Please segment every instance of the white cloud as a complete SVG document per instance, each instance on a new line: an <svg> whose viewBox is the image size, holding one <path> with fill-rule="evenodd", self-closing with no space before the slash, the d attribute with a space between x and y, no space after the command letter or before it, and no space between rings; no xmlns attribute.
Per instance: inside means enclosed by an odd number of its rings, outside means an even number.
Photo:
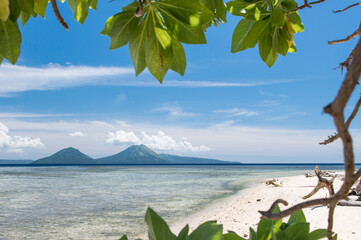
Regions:
<svg viewBox="0 0 361 240"><path fill-rule="evenodd" d="M9 130L4 124L0 122L0 152L3 151L17 153L21 153L23 152L23 148L37 148L44 147L44 145L40 139L41 138L33 138L17 136L13 136L13 137L9 135Z"/></svg>
<svg viewBox="0 0 361 240"><path fill-rule="evenodd" d="M107 143L114 145L131 144L140 144L141 142L141 140L136 136L134 132L127 132L120 130L113 133L114 132L109 132L107 137L106 142Z"/></svg>
<svg viewBox="0 0 361 240"><path fill-rule="evenodd" d="M204 145L199 146L195 146L191 143L184 137L179 141L174 140L171 136L167 135L163 132L159 131L154 135L150 135L143 131L140 137L136 136L134 132L127 132L120 130L113 133L109 132L106 142L113 145L134 144L143 144L154 150L171 151L185 152L189 151L194 152L208 151L212 149Z"/></svg>
<svg viewBox="0 0 361 240"><path fill-rule="evenodd" d="M130 127L130 125L125 121L116 120L115 122L116 124L121 126L124 127Z"/></svg>
<svg viewBox="0 0 361 240"><path fill-rule="evenodd" d="M80 131L76 131L74 132L69 134L69 136L74 137L83 137L86 135L82 132Z"/></svg>
<svg viewBox="0 0 361 240"><path fill-rule="evenodd" d="M63 66L56 64L50 64L40 67L34 67L14 65L3 63L0 68L0 85L2 86L0 90L0 96L8 96L14 93L35 90L50 90L89 84L105 85L103 77L120 77L127 76L134 73L133 68L115 67L107 67L99 66L95 67L91 66L75 66L71 65Z"/></svg>
<svg viewBox="0 0 361 240"><path fill-rule="evenodd" d="M114 126L106 122L102 121L90 121L89 123L93 125L98 126L110 128L114 128Z"/></svg>
<svg viewBox="0 0 361 240"><path fill-rule="evenodd" d="M290 118L296 116L304 116L308 114L307 112L292 112L294 113L290 113L285 115L273 117L268 118L265 120L273 120L271 121L278 120L282 120Z"/></svg>
<svg viewBox="0 0 361 240"><path fill-rule="evenodd" d="M169 117L169 118L176 119L182 118L193 117L198 116L199 114L191 112L184 112L182 108L181 107L173 106L165 106L167 107L163 107L155 109L153 110L156 111L167 112Z"/></svg>
<svg viewBox="0 0 361 240"><path fill-rule="evenodd" d="M3 112L1 113L0 114L0 118L35 118L52 117L59 117L74 116L74 114L46 114L30 113L12 112Z"/></svg>
<svg viewBox="0 0 361 240"><path fill-rule="evenodd" d="M253 116L257 115L257 112L248 110L246 109L232 108L230 109L216 110L213 112L218 113L225 113L229 115L230 117L241 116L245 116L250 117L248 116Z"/></svg>

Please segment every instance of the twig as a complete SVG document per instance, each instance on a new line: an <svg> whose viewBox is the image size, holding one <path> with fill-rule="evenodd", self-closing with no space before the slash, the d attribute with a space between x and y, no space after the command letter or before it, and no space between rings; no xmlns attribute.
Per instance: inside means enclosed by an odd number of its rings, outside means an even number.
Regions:
<svg viewBox="0 0 361 240"><path fill-rule="evenodd" d="M361 2L357 3L356 3L349 6L343 9L335 11L333 11L333 13L337 13L345 11L351 8L356 6L361 5Z"/></svg>
<svg viewBox="0 0 361 240"><path fill-rule="evenodd" d="M294 10L292 11L297 11L303 9L307 7L309 8L313 8L312 7L311 5L318 4L323 2L327 0L321 0L308 3L308 0L304 0L304 4L298 7Z"/></svg>
<svg viewBox="0 0 361 240"><path fill-rule="evenodd" d="M332 202L329 206L329 213L328 220L327 235L328 239L332 239L332 240L334 239L332 235L333 234L332 230L333 226L333 223L334 211L337 204L337 202L333 203Z"/></svg>
<svg viewBox="0 0 361 240"><path fill-rule="evenodd" d="M348 41L352 39L353 38L357 37L357 36L361 35L361 22L359 26L359 27L355 32L343 39L331 41L328 42L328 45L331 45L339 43L343 43Z"/></svg>
<svg viewBox="0 0 361 240"><path fill-rule="evenodd" d="M57 18L57 19L59 22L65 29L69 31L68 25L67 24L63 18L60 13L57 5L56 0L51 0L51 5L52 3L53 10Z"/></svg>
<svg viewBox="0 0 361 240"><path fill-rule="evenodd" d="M346 128L349 128L351 121L353 120L357 113L360 107L361 103L361 97L360 97L354 108L353 112L351 114L345 124ZM338 132L337 134L336 134L332 136L328 139L323 141L324 142L318 143L321 145L326 145L330 143L331 143L339 138L340 138L340 136Z"/></svg>
<svg viewBox="0 0 361 240"><path fill-rule="evenodd" d="M341 68L341 74L343 71L343 67L346 67L347 70L349 66L351 61L353 58L355 50L355 47L351 52L349 56L348 57L344 62L340 63L340 66L338 68L342 67Z"/></svg>

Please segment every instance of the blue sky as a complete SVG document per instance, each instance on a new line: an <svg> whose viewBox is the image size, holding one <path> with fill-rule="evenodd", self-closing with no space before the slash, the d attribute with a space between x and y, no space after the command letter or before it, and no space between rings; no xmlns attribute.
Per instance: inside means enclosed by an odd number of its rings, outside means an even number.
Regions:
<svg viewBox="0 0 361 240"><path fill-rule="evenodd" d="M332 120L328 115L322 113L322 108L332 101L344 76L334 68L344 61L356 43L356 39L344 44L328 46L327 41L342 38L354 32L359 24L360 8L354 8L344 13L333 14L332 10L344 8L348 4L341 1L330 1L300 11L306 30L294 36L298 52L284 57L280 56L271 70L260 59L257 48L234 54L230 53L232 32L240 18L228 15L228 23L208 29L206 33L207 45L186 45L187 67L185 77L169 72L161 85L146 71L136 78L127 46L120 49L109 51L110 38L99 34L107 18L117 13L129 1L99 1L98 10L90 12L83 26L75 21L68 6L59 3L60 11L70 26L70 33L63 29L57 21L49 5L45 19L31 19L21 31L23 36L20 59L14 66L4 62L0 67L0 158L19 159L34 159L46 156L71 145L92 157L100 157L116 153L133 144L145 144L159 152L205 157L211 157L227 160L249 162L342 162L341 146L339 142L328 146L321 146L317 143L335 132ZM357 155L361 146L361 126L357 117L351 125ZM350 113L359 93L357 88L345 114Z"/></svg>

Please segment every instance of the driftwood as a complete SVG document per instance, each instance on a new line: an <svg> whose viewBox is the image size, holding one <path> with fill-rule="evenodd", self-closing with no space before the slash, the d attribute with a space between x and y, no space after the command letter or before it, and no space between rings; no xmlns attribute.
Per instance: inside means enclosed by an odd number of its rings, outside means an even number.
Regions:
<svg viewBox="0 0 361 240"><path fill-rule="evenodd" d="M271 185L275 186L276 187L281 187L282 186L282 182L277 183L278 179L271 179L273 180L269 180L265 181L266 186Z"/></svg>
<svg viewBox="0 0 361 240"><path fill-rule="evenodd" d="M333 176L331 180L329 180L321 176L322 175L326 175L319 171L319 167L318 164L315 168L315 173L318 178L318 182L314 189L308 194L305 196L301 198L306 199L307 199L312 196L320 190L320 189L325 188L329 191L329 193L330 197L334 195L335 194L333 184L333 182L336 177L337 176Z"/></svg>
<svg viewBox="0 0 361 240"><path fill-rule="evenodd" d="M337 205L342 206L360 207L361 207L361 201L345 200L340 200Z"/></svg>

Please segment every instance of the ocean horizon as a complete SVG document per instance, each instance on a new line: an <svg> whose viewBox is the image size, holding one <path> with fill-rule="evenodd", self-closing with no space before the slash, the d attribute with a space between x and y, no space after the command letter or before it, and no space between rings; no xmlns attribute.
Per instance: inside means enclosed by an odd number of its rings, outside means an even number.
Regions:
<svg viewBox="0 0 361 240"><path fill-rule="evenodd" d="M146 226L143 219L147 207L151 207L157 212L170 224L174 224L179 220L201 209L217 200L233 195L260 182L261 179L275 178L302 174L313 171L315 164L256 164L218 165L161 165L85 166L0 166L0 240L28 239L117 239L126 233L132 239L143 235L146 231ZM343 170L343 164L320 164L322 170Z"/></svg>

